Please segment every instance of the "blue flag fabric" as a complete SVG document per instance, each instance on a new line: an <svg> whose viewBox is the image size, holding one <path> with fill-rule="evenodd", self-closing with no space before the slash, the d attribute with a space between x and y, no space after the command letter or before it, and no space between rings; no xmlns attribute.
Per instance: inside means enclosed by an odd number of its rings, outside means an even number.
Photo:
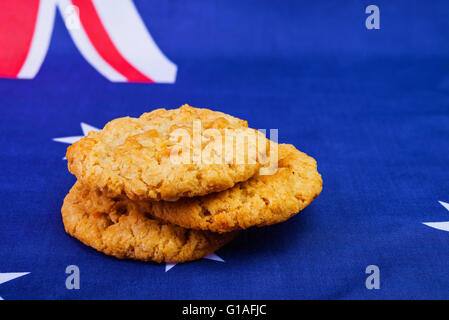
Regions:
<svg viewBox="0 0 449 320"><path fill-rule="evenodd" d="M0 79L0 294L3 299L405 299L449 298L449 224L423 224L449 221L449 54L449 4L445 1L378 1L380 29L366 29L368 1L321 1L317 2L279 1L164 2L135 0L135 6L152 37L165 56L177 66L176 82L158 84L111 82L87 62L75 45L60 13L56 14L49 48L38 74L31 80ZM63 198L75 181L63 159L67 145L53 138L81 136L90 128L82 123L101 129L113 117L136 116L159 107L175 108L185 103L219 110L247 120L252 128L279 129L279 141L292 144L316 159L324 181L322 194L300 214L284 223L264 228L251 228L215 254L226 262L204 259L171 267L161 264L119 260L95 251L65 233L60 213ZM69 290L65 285L72 264L80 270L80 289ZM379 288L370 289L378 280Z"/></svg>

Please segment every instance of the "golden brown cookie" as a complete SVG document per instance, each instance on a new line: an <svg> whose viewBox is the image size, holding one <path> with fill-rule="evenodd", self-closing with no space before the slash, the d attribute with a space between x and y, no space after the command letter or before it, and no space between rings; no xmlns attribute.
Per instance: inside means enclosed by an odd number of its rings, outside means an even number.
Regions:
<svg viewBox="0 0 449 320"><path fill-rule="evenodd" d="M78 239L85 244L94 248L104 253L121 259L128 258L147 261L166 262L176 263L198 259L212 253L235 237L236 233L218 234L206 231L191 230L160 221L150 215L151 209L142 202L138 206L132 201L124 198L120 200L107 198L99 191L93 191L83 186L80 182L76 182L65 199L62 209L62 216L66 232Z"/></svg>
<svg viewBox="0 0 449 320"><path fill-rule="evenodd" d="M157 217L163 220L183 227L218 232L228 232L234 230L247 228L253 226L263 226L278 223L289 219L312 202L320 193L322 189L322 180L320 175L317 171L317 165L314 159L299 151L293 145L279 144L279 159L277 172L272 175L256 176L247 181L239 183L231 189L201 197L187 198L181 199L174 203L163 201L152 203L152 213Z"/></svg>
<svg viewBox="0 0 449 320"><path fill-rule="evenodd" d="M261 133L256 130L247 128L247 122L223 113L184 105L177 109L172 110L158 109L142 115L138 118L126 117L112 120L100 132L92 132L68 148L67 155L69 171L75 175L79 181L90 188L103 190L107 195L112 197L126 194L130 199L175 200L181 197L193 197L232 188L238 182L245 181L256 174L264 161L263 154L258 152L254 157L248 157L244 163L237 158L243 154L248 146L246 142L237 146L235 151L231 148L226 149L224 143L218 147L220 140L214 134L238 133L246 130L260 137ZM186 139L181 138L180 134L187 134ZM174 154L179 154L179 158L172 158ZM222 159L224 161L209 161L212 160ZM267 141L263 135L263 141Z"/></svg>

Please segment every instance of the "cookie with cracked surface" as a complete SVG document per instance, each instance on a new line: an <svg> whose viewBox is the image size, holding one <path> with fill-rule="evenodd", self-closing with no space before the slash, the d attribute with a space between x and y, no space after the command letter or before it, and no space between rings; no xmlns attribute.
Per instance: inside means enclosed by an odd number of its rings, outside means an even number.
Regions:
<svg viewBox="0 0 449 320"><path fill-rule="evenodd" d="M206 231L191 230L158 220L150 215L151 208L143 203L138 204L128 199L117 200L106 197L99 191L93 191L83 186L80 182L76 182L66 197L61 210L65 231L85 244L108 255L123 259L127 258L148 261L178 263L197 259L212 253L234 238L237 233L219 234Z"/></svg>
<svg viewBox="0 0 449 320"><path fill-rule="evenodd" d="M249 149L249 142L237 144L235 148L226 148L221 138L217 138L219 133L224 137L226 133L239 133L245 131L252 133L258 138L268 141L259 131L247 127L247 122L223 113L184 105L180 108L171 110L159 109L143 114L138 118L126 117L112 120L100 132L92 132L69 147L66 154L69 171L75 175L77 179L87 186L103 190L108 196L113 197L125 194L129 198L135 200L149 199L174 201L181 197L192 197L220 191L233 187L238 182L245 181L256 174L266 158L262 152L251 153L243 163L236 158L245 153L245 149Z"/></svg>
<svg viewBox="0 0 449 320"><path fill-rule="evenodd" d="M287 220L311 203L320 193L322 189L322 179L317 170L317 165L314 159L299 151L293 145L279 144L279 154L278 169L274 175L256 176L227 190L201 197L180 199L175 203L162 201L152 203L152 211L155 216L165 221L189 228L219 232L224 232L256 226L266 226Z"/></svg>

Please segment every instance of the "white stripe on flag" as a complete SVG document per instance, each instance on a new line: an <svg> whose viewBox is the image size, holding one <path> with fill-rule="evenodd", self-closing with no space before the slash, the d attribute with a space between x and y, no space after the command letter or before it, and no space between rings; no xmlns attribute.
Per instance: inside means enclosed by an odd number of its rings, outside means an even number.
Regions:
<svg viewBox="0 0 449 320"><path fill-rule="evenodd" d="M136 8L131 0L93 0L93 4L110 38L123 57L135 68L149 78L156 82L163 83L174 83L176 78L177 66L173 63L162 53L146 28Z"/></svg>
<svg viewBox="0 0 449 320"><path fill-rule="evenodd" d="M31 79L35 77L41 66L45 58L49 45L54 23L55 11L55 4L54 0L40 0L33 37L31 43L26 59L17 76L18 78L27 79Z"/></svg>
<svg viewBox="0 0 449 320"><path fill-rule="evenodd" d="M78 22L79 28L67 28L75 44L80 52L87 61L99 72L105 77L109 80L113 82L126 82L127 80L124 76L119 73L107 63L103 59L97 52L90 41L81 24L79 20ZM66 9L73 5L70 0L56 0L61 14L65 20L66 16Z"/></svg>

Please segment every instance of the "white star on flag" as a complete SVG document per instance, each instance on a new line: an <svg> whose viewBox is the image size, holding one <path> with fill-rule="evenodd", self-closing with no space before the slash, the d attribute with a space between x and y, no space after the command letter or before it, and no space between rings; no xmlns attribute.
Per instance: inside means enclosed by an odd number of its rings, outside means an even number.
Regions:
<svg viewBox="0 0 449 320"><path fill-rule="evenodd" d="M76 142L85 136L91 131L100 131L100 129L90 125L83 122L80 123L83 134L82 136L72 136L56 138L53 138L53 141L68 144L72 144ZM203 259L206 259L224 263L225 262L222 258L217 255L213 253L207 256L203 257ZM177 263L166 263L165 269L165 273L166 272L173 268L176 264ZM62 160L66 160L65 156Z"/></svg>
<svg viewBox="0 0 449 320"><path fill-rule="evenodd" d="M30 273L31 272L23 272L19 273L0 273L0 284L4 283L17 278L21 277ZM0 296L0 300L3 300L2 296L1 298Z"/></svg>
<svg viewBox="0 0 449 320"><path fill-rule="evenodd" d="M83 136L72 136L56 138L53 138L53 141L58 142L69 144L71 145L72 144L76 142L85 136L91 131L99 131L101 130L97 128L83 122L80 123L83 134ZM62 160L66 160L65 156Z"/></svg>
<svg viewBox="0 0 449 320"><path fill-rule="evenodd" d="M430 227L441 230L445 231L449 231L449 221L445 221L447 222L430 222L422 223ZM439 201L439 203L449 211L449 203L444 203L446 202Z"/></svg>
<svg viewBox="0 0 449 320"><path fill-rule="evenodd" d="M225 261L220 257L214 253L209 255L208 255L202 258L204 259L213 260L213 261L222 262L224 263ZM167 272L175 266L176 266L176 263L166 263L165 268L165 272Z"/></svg>

